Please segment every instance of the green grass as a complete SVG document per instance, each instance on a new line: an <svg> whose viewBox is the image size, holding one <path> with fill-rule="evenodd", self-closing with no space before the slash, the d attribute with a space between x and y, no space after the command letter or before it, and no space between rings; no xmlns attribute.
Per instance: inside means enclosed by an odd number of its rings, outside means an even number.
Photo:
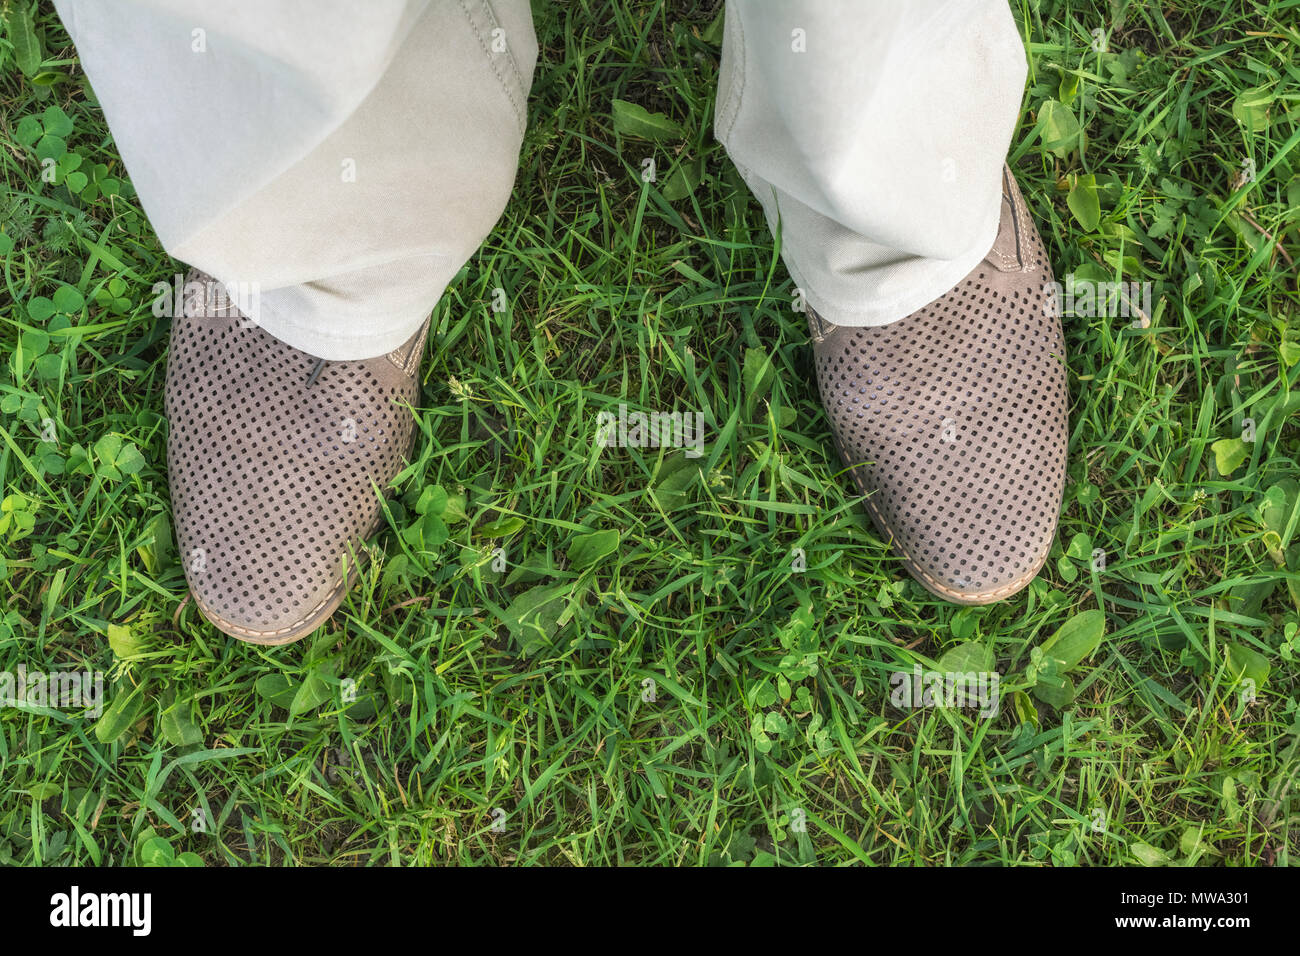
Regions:
<svg viewBox="0 0 1300 956"><path fill-rule="evenodd" d="M1066 318L1071 397L1069 476L1058 543L1043 574L1016 599L973 611L938 602L913 583L874 533L834 455L813 380L808 333L763 217L710 132L717 63L716 2L536 3L541 55L515 196L500 224L436 308L419 413L426 440L401 484L364 580L324 631L287 649L256 648L218 634L195 613L170 537L162 407L168 324L151 316L152 284L179 271L150 232L66 34L47 3L35 9L38 69L0 40L0 342L7 360L0 372L0 671L104 670L110 709L98 724L75 710L0 708L0 864L130 864L192 853L208 864L1169 863L1284 865L1295 857L1300 593L1297 259L1300 245L1300 15L1281 0L1015 3L1032 66L1011 157L1058 271L1157 283L1153 325L1143 331L1113 318ZM889 672L931 663L964 641L995 655L1004 693L1000 715L890 706ZM641 410L702 410L708 421L705 457L594 446L597 414L622 402ZM1077 696L1059 709L1035 698L1036 648L1066 622L1094 608L1105 612L1106 639L1072 674ZM465 496L444 544L422 552L402 538L428 486ZM664 113L688 132L653 143L614 133L613 99ZM1094 175L1101 220L1087 229L1066 201L1091 194ZM41 155L56 159L57 184L41 181ZM658 183L640 182L643 158L657 159ZM1244 417L1256 420L1256 442L1239 442ZM1107 31L1108 52L1090 49L1095 27ZM806 552L807 571L792 572L792 548ZM1215 456L1243 458L1225 477ZM491 570L499 546L511 569Z"/></svg>

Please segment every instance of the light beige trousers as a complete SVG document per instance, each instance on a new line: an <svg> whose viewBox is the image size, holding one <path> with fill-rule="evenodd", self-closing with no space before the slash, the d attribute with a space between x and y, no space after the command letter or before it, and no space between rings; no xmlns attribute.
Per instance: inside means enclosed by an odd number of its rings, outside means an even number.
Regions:
<svg viewBox="0 0 1300 956"><path fill-rule="evenodd" d="M168 253L255 297L256 321L278 339L325 359L364 359L393 349L410 337L497 221L513 188L537 49L528 0L55 0L143 206ZM1023 49L1005 0L728 0L714 130L780 235L782 257L807 302L836 324L875 325L897 320L946 292L987 253L997 230L1001 173L1026 75Z"/></svg>

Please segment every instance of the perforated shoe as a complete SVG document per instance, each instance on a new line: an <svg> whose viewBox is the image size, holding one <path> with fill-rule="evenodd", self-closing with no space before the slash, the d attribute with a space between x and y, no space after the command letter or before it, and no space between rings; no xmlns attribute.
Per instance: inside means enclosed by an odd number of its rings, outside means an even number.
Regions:
<svg viewBox="0 0 1300 956"><path fill-rule="evenodd" d="M360 545L379 525L382 495L408 458L415 426L410 407L418 396L418 371L428 323L396 352L364 361L321 361L278 340L244 317L218 281L194 270L187 278L181 313L173 322L164 401L170 426L167 455L176 535L193 599L205 617L226 634L260 644L286 644L311 633L335 611L355 577Z"/></svg>
<svg viewBox="0 0 1300 956"><path fill-rule="evenodd" d="M1062 328L1050 264L1014 177L1005 169L1000 233L986 258L951 291L911 315L884 327L841 328L809 312L820 393L841 458L849 467L876 527L902 558L910 573L932 593L958 604L983 604L1007 598L1026 586L1043 566L1054 538L1063 494L1067 446L1067 385Z"/></svg>

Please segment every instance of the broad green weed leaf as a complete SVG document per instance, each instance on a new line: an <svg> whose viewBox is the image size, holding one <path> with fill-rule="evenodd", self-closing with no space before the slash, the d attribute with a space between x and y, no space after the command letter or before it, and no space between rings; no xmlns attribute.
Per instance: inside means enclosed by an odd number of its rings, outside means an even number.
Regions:
<svg viewBox="0 0 1300 956"><path fill-rule="evenodd" d="M1099 646L1105 634L1105 616L1103 611L1094 609L1077 614L1064 623L1041 647L1043 653L1061 662L1062 670L1068 670L1076 666Z"/></svg>
<svg viewBox="0 0 1300 956"><path fill-rule="evenodd" d="M662 113L650 113L639 105L615 98L612 102L612 117L615 131L621 135L630 136L657 142L682 138L686 133L680 126Z"/></svg>

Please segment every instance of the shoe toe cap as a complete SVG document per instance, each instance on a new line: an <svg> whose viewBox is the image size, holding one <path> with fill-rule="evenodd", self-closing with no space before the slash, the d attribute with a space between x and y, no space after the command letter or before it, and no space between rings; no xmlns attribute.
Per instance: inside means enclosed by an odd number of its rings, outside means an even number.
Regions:
<svg viewBox="0 0 1300 956"><path fill-rule="evenodd" d="M307 573L282 561L279 571L267 573L272 564L262 557L236 552L218 543L198 544L203 539L182 533L178 533L182 543L187 582L196 605L213 625L227 634L255 643L270 644L288 643L309 634L326 621L345 596L352 566L348 555L342 554L319 570L329 573Z"/></svg>
<svg viewBox="0 0 1300 956"><path fill-rule="evenodd" d="M1027 586L1044 566L1056 529L1051 525L1032 529L1025 528L1009 534L1003 529L978 526L959 536L932 541L903 527L887 528L913 576L932 593L954 603L972 605L991 603L1009 598Z"/></svg>
<svg viewBox="0 0 1300 956"><path fill-rule="evenodd" d="M1064 478L1064 435L1054 450L1032 449L1026 462L1006 454L1006 469L973 471L962 466L962 455L955 452L948 468L903 467L895 470L880 468L863 482L876 490L867 499L868 510L881 532L892 542L914 576L932 593L959 604L983 604L1008 598L1026 586L1044 565L1054 540Z"/></svg>

